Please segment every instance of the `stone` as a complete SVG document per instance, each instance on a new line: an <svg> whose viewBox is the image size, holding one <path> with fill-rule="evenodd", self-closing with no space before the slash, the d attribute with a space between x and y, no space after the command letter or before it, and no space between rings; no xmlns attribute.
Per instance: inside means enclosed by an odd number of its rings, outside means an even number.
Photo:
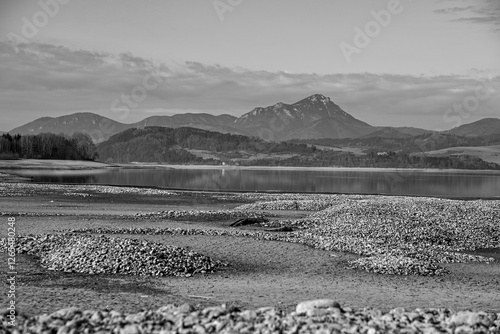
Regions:
<svg viewBox="0 0 500 334"><path fill-rule="evenodd" d="M299 303L296 308L296 313L299 314L304 314L309 310L320 308L336 307L340 309L340 305L335 301L330 299L317 299L319 300L314 300L306 301Z"/></svg>
<svg viewBox="0 0 500 334"><path fill-rule="evenodd" d="M183 304L177 308L177 312L186 314L190 313L195 310L194 309L190 304L186 303Z"/></svg>
<svg viewBox="0 0 500 334"><path fill-rule="evenodd" d="M128 325L127 325L123 328L120 330L120 334L141 334L141 331L138 325L136 324L130 324Z"/></svg>
<svg viewBox="0 0 500 334"><path fill-rule="evenodd" d="M477 313L468 311L463 311L457 313L450 317L449 322L452 325L458 326L463 325L473 326L479 323L481 323L481 319L479 315Z"/></svg>
<svg viewBox="0 0 500 334"><path fill-rule="evenodd" d="M55 312L50 315L54 318L62 318L64 319L73 317L76 313L81 313L81 311L76 307L71 307L63 309L62 309Z"/></svg>
<svg viewBox="0 0 500 334"><path fill-rule="evenodd" d="M61 327L60 327L57 332L57 334L66 334L70 332L71 328L69 326L65 325Z"/></svg>
<svg viewBox="0 0 500 334"><path fill-rule="evenodd" d="M455 328L454 333L457 334L470 334L474 333L474 331L471 327L463 325Z"/></svg>
<svg viewBox="0 0 500 334"><path fill-rule="evenodd" d="M306 311L306 315L310 317L317 316L322 316L328 314L330 314L329 313L328 309L322 308L311 308Z"/></svg>

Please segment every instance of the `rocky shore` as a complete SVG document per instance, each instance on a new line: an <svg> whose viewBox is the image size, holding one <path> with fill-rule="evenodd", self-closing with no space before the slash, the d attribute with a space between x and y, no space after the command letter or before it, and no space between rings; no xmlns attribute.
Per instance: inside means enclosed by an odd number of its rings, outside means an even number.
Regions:
<svg viewBox="0 0 500 334"><path fill-rule="evenodd" d="M467 311L455 312L448 309L425 309L407 310L399 308L384 312L374 309L365 309L355 310L349 307L342 307L333 300L316 300L299 303L294 312L287 313L268 307L251 310L241 310L235 307L217 306L196 310L187 303L179 306L170 304L155 310L146 310L136 313L127 314L111 310L81 310L77 308L62 309L53 313L27 318L18 315L15 325L9 324L8 310L1 312L0 323L6 332L15 333L106 333L129 334L150 333L314 333L364 333L368 334L387 333L422 333L426 334L437 333L500 333L500 313L473 312Z"/></svg>

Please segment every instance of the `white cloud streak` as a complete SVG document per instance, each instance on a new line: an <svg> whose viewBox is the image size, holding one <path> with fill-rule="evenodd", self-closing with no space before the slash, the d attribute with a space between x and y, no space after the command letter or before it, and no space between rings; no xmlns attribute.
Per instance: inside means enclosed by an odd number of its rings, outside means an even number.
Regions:
<svg viewBox="0 0 500 334"><path fill-rule="evenodd" d="M443 14L450 15L453 21L467 22L479 24L485 24L491 26L493 32L500 32L500 1L496 0L478 0L472 5L461 7L449 7L440 9L433 11L437 14ZM448 3L452 1L457 2L456 0L447 0Z"/></svg>

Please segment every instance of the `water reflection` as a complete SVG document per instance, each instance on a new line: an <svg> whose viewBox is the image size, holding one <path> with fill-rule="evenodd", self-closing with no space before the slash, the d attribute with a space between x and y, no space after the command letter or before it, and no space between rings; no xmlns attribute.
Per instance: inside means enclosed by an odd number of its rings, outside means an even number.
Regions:
<svg viewBox="0 0 500 334"><path fill-rule="evenodd" d="M153 186L170 188L208 190L271 191L324 193L352 193L375 194L412 195L457 197L500 197L500 173L433 172L422 171L418 172L371 171L319 170L282 170L276 169L260 170L236 169L165 169L94 171L43 171L27 170L17 173L24 176L31 176L35 182L75 183Z"/></svg>

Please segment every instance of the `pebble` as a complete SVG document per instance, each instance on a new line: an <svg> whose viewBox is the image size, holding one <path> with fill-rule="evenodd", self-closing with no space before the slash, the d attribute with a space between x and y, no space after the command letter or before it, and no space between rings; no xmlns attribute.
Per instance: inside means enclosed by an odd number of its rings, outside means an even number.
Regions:
<svg viewBox="0 0 500 334"><path fill-rule="evenodd" d="M329 299L321 299L317 300L305 301L298 304L296 308L296 313L299 314L303 314L313 310L324 309L332 307L335 307L340 308L340 306L336 301Z"/></svg>
<svg viewBox="0 0 500 334"><path fill-rule="evenodd" d="M311 309L315 312L295 312L287 313L271 308L263 308L256 310L240 310L236 308L228 308L224 305L197 310L191 307L188 314L186 306L167 305L155 310L146 310L133 314L124 314L119 312L103 310L68 311L62 310L44 316L26 317L18 315L15 326L8 325L9 319L2 313L0 320L2 328L11 333L37 333L41 331L53 333L124 333L128 334L143 333L250 333L254 332L271 333L362 333L370 334L381 333L482 333L491 334L500 332L500 313L476 311L463 311L457 312L447 309L420 309L412 310L396 309L385 312L368 308L355 310L349 307L342 307L333 301L320 300L298 303L297 308L301 305L325 305L325 307Z"/></svg>

